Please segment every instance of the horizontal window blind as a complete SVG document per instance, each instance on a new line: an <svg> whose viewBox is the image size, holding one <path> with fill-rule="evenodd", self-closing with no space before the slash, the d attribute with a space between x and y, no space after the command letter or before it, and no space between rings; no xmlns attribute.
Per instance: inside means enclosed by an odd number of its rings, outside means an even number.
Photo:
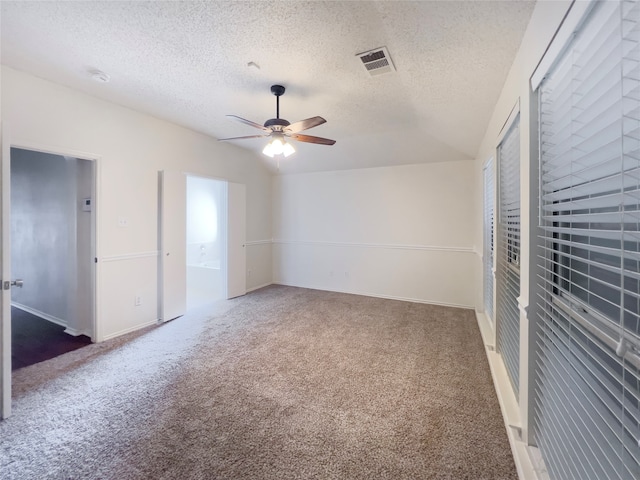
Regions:
<svg viewBox="0 0 640 480"><path fill-rule="evenodd" d="M484 177L484 252L483 256L484 282L484 300L485 312L492 321L494 317L493 307L494 291L493 267L494 237L494 201L495 189L494 184L493 159L489 159L483 171Z"/></svg>
<svg viewBox="0 0 640 480"><path fill-rule="evenodd" d="M517 299L520 293L520 131L518 114L498 147L499 187L499 209L496 281L496 350L501 354L515 394L519 395L519 357L520 353L519 308Z"/></svg>
<svg viewBox="0 0 640 480"><path fill-rule="evenodd" d="M542 81L538 90L540 149L540 245L538 295L539 328L536 340L534 434L551 478L559 480L575 479L616 480L640 479L640 198L640 4L636 1L596 2L574 37Z"/></svg>

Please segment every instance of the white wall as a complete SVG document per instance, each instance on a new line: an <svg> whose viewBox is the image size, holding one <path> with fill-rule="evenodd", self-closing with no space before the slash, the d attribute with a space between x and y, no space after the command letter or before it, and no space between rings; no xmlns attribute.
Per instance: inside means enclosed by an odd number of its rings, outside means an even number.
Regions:
<svg viewBox="0 0 640 480"><path fill-rule="evenodd" d="M474 182L474 166L472 162L462 161L308 174L289 175L274 177L274 228L274 282L291 285L448 305L472 307L478 285L474 258L472 205Z"/></svg>
<svg viewBox="0 0 640 480"><path fill-rule="evenodd" d="M271 238L271 176L255 155L228 144L222 144L209 137L141 113L109 103L64 87L6 67L2 67L2 109L3 141L16 145L57 152L72 153L81 158L98 158L99 189L96 200L97 220L98 340L118 335L154 322L157 318L157 219L158 213L157 170L175 170L247 184L247 240L257 242ZM270 259L271 247L268 242L248 247L248 267L253 272L247 280L248 289L271 281ZM134 306L135 294L142 295L142 305ZM127 227L117 225L120 218L126 219Z"/></svg>

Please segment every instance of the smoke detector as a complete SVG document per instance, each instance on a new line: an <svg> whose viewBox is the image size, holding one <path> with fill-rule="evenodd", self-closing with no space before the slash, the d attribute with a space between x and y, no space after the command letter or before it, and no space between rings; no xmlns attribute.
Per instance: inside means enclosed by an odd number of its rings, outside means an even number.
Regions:
<svg viewBox="0 0 640 480"><path fill-rule="evenodd" d="M359 57L365 69L371 76L375 76L396 71L386 47L381 47L358 54L355 56Z"/></svg>

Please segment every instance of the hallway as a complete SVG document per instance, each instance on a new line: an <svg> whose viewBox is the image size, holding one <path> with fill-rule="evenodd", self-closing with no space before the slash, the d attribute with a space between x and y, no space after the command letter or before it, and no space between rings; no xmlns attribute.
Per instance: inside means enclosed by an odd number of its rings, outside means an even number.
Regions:
<svg viewBox="0 0 640 480"><path fill-rule="evenodd" d="M53 323L12 306L12 371L47 360L90 344L92 339L84 335L75 337L64 333L64 327Z"/></svg>

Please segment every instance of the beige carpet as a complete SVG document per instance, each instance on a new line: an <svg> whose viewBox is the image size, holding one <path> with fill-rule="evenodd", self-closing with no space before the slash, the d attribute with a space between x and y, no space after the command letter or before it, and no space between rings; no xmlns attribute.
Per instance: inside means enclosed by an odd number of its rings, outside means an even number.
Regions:
<svg viewBox="0 0 640 480"><path fill-rule="evenodd" d="M0 476L4 479L468 479L518 479L473 311L273 285L238 299L222 302L207 314L193 313L164 325L89 347L14 372L14 416L0 423Z"/></svg>

